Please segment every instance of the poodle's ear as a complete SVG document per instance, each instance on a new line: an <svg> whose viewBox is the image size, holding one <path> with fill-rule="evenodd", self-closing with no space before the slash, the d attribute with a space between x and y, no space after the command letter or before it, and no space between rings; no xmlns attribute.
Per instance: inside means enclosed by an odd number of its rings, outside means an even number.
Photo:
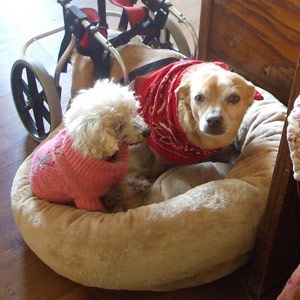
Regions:
<svg viewBox="0 0 300 300"><path fill-rule="evenodd" d="M102 148L104 158L109 157L113 155L119 150L119 146L118 141L112 134L110 134L108 130L104 129L102 129L101 133L99 134L98 141L100 137L100 139L99 143L101 144L101 150Z"/></svg>
<svg viewBox="0 0 300 300"><path fill-rule="evenodd" d="M178 86L175 91L175 94L178 100L182 100L187 102L189 101L190 93L190 83L189 81L185 81Z"/></svg>
<svg viewBox="0 0 300 300"><path fill-rule="evenodd" d="M85 156L89 156L100 159L104 159L108 157L113 155L119 149L118 145L118 141L108 131L105 127L103 128L97 119L96 120L82 121L76 126L72 132L73 140L73 148L81 152Z"/></svg>
<svg viewBox="0 0 300 300"><path fill-rule="evenodd" d="M86 122L85 129L87 133L87 137L86 141L91 151L93 151L95 157L104 159L116 153L119 149L118 141L111 132L105 121L101 122L97 119L93 121Z"/></svg>

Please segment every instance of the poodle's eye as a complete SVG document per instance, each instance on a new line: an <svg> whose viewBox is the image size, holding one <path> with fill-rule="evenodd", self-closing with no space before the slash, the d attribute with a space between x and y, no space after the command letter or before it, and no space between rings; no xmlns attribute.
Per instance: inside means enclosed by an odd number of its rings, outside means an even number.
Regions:
<svg viewBox="0 0 300 300"><path fill-rule="evenodd" d="M239 102L241 100L240 96L236 94L233 94L228 97L228 102L235 104Z"/></svg>
<svg viewBox="0 0 300 300"><path fill-rule="evenodd" d="M199 94L194 97L194 101L197 103L201 103L204 102L205 98L202 94Z"/></svg>

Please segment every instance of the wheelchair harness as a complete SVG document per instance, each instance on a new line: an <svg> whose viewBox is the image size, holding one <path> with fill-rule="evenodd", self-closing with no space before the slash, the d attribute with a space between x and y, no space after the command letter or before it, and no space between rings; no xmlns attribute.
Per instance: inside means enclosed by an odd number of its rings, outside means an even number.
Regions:
<svg viewBox="0 0 300 300"><path fill-rule="evenodd" d="M108 78L110 74L110 54L94 37L94 33L97 31L107 38L107 34L108 26L106 18L106 7L105 0L97 0L98 11L92 8L85 8L79 9L75 6L71 6L68 11L64 10L65 33L59 53L59 58L61 57L68 45L71 39L72 33L76 36L76 47L78 52L85 56L89 56L93 61L95 74L96 78ZM123 9L118 28L121 33L117 36L109 40L109 41L115 48L128 43L130 39L138 35L143 36L143 43L147 45L154 46L158 48L173 49L170 42L162 43L160 40L160 31L165 27L169 12L168 7L173 5L167 1L157 2L159 1L141 0L147 7L135 7L137 0L111 0L109 1ZM166 58L144 66L129 73L129 81L133 80L136 76L140 76L149 72L163 67L175 61L179 60L175 58ZM83 19L89 21L91 25L85 30L80 24ZM68 3L71 1L63 0L57 0L64 8L64 3ZM150 11L156 15L152 20L149 15ZM66 73L67 67L67 62L62 71ZM167 32L168 36L167 41L169 40L169 32ZM123 78L120 82L124 82ZM130 24L130 29L127 28Z"/></svg>

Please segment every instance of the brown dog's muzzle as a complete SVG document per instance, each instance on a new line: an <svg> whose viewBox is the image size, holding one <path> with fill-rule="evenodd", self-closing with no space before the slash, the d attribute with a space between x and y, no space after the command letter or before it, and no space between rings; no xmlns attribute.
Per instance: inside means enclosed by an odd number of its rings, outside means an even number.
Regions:
<svg viewBox="0 0 300 300"><path fill-rule="evenodd" d="M206 119L205 133L215 135L220 135L224 133L224 125L223 116L220 114L210 114Z"/></svg>

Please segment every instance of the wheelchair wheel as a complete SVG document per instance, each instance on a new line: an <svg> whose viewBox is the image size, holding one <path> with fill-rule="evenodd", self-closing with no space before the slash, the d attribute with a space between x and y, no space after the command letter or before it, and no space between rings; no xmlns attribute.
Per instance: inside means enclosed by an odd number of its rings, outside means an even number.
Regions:
<svg viewBox="0 0 300 300"><path fill-rule="evenodd" d="M11 87L14 103L19 116L24 126L33 139L39 142L43 140L60 124L62 117L62 113L59 96L52 77L48 73L44 67L38 62L28 57L23 57L15 62L11 71Z"/></svg>

